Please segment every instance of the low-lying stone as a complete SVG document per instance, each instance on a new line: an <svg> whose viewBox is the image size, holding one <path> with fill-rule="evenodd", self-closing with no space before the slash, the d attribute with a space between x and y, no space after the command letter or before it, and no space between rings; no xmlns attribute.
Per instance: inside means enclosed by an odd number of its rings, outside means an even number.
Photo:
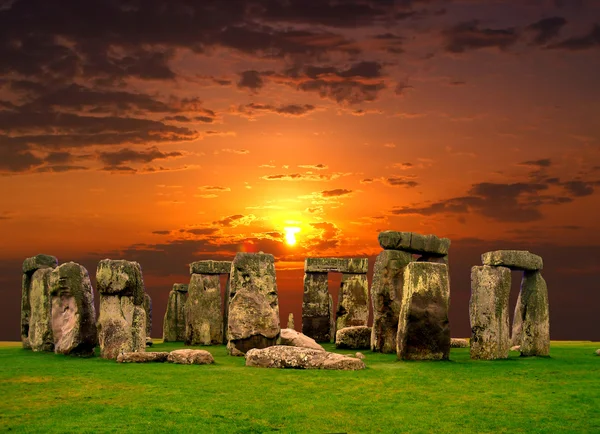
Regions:
<svg viewBox="0 0 600 434"><path fill-rule="evenodd" d="M364 360L365 359L365 355L364 354L360 352L356 352L355 355L355 357L361 360Z"/></svg>
<svg viewBox="0 0 600 434"><path fill-rule="evenodd" d="M169 363L180 364L195 364L197 365L210 364L214 363L214 359L211 353L204 350L182 349L170 352L167 359Z"/></svg>
<svg viewBox="0 0 600 434"><path fill-rule="evenodd" d="M600 356L600 349L597 349L595 352L596 355L599 356Z"/></svg>
<svg viewBox="0 0 600 434"><path fill-rule="evenodd" d="M450 344L451 348L468 348L470 344L468 339L460 338L451 338L451 342Z"/></svg>
<svg viewBox="0 0 600 434"><path fill-rule="evenodd" d="M232 262L227 261L203 260L201 261L197 261L189 264L190 270L190 274L206 274L210 275L217 274L230 274Z"/></svg>
<svg viewBox="0 0 600 434"><path fill-rule="evenodd" d="M322 258L319 257L315 258L305 258L305 272L329 272L352 273L364 274L368 272L368 258Z"/></svg>
<svg viewBox="0 0 600 434"><path fill-rule="evenodd" d="M157 362L161 363L167 361L170 352L126 352L118 355L116 361L119 363L142 363Z"/></svg>
<svg viewBox="0 0 600 434"><path fill-rule="evenodd" d="M432 234L425 235L412 232L384 231L379 233L378 240L381 247L385 250L400 250L412 253L434 256L444 256L448 255L450 244L449 238L440 238Z"/></svg>
<svg viewBox="0 0 600 434"><path fill-rule="evenodd" d="M335 342L336 348L359 349L370 349L372 328L365 326L354 326L352 327L347 327L337 330Z"/></svg>
<svg viewBox="0 0 600 434"><path fill-rule="evenodd" d="M524 250L496 250L498 251L485 252L481 257L483 265L496 266L502 266L514 270L534 271L543 269L543 261L541 257Z"/></svg>
<svg viewBox="0 0 600 434"><path fill-rule="evenodd" d="M251 349L246 354L246 366L270 368L314 369L343 370L358 370L366 368L364 362L360 359L339 354L307 348L276 345L262 349Z"/></svg>
<svg viewBox="0 0 600 434"><path fill-rule="evenodd" d="M323 347L320 345L313 339L301 333L289 328L284 328L286 329L281 329L280 338L281 345L299 347L307 348L311 348L316 350L325 351Z"/></svg>

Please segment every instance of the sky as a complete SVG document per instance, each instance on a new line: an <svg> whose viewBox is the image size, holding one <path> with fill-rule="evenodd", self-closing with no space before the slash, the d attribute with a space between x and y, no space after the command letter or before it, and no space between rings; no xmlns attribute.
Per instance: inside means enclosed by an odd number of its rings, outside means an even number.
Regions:
<svg viewBox="0 0 600 434"><path fill-rule="evenodd" d="M470 268L481 263L481 253L502 249L523 249L542 256L549 293L552 340L599 340L600 212L600 2L593 0L279 0L0 1L0 340L19 340L21 262L40 252L85 265L94 281L97 262L104 258L136 260L142 265L145 285L154 303L153 337L160 337L167 296L174 282L189 282L188 263L204 259L231 260L239 251L261 251L275 255L282 325L292 311L298 330L301 316L303 263L305 257L370 257L370 274L378 252L377 233L383 230L410 231L450 238L450 326L454 337L469 337ZM513 271L512 308L518 295L520 275ZM329 287L336 299L339 276L332 275Z"/></svg>

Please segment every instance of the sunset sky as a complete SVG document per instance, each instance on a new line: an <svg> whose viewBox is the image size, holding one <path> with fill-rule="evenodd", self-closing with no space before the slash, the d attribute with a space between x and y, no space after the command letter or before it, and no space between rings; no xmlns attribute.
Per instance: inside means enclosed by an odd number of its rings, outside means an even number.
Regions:
<svg viewBox="0 0 600 434"><path fill-rule="evenodd" d="M524 249L543 256L550 301L552 339L600 339L600 221L600 2L596 0L221 0L82 1L0 1L0 340L18 340L22 259L43 252L84 264L94 278L98 260L105 258L137 260L142 266L146 287L154 302L154 337L161 337L167 295L174 282L189 282L188 262L203 259L231 260L237 251L262 251L275 255L283 325L292 311L300 328L303 264L306 256L369 256L371 269L379 251L377 232L389 229L450 237L451 335L469 337L468 310L471 265L481 265L481 252L509 248ZM285 243L285 227L297 230L295 246ZM513 272L512 304L516 298L520 276ZM332 291L340 278L331 277Z"/></svg>

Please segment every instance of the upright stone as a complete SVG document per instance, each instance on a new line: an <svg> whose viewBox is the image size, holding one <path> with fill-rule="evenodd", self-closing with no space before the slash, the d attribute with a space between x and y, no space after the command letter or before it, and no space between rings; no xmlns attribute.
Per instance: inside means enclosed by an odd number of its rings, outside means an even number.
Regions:
<svg viewBox="0 0 600 434"><path fill-rule="evenodd" d="M448 317L449 301L448 266L444 264L425 262L411 262L406 266L404 274L404 286L403 299L399 316L397 339L397 358L404 360L445 360L449 358L450 346L450 330Z"/></svg>
<svg viewBox="0 0 600 434"><path fill-rule="evenodd" d="M185 316L186 320L185 335L185 341L186 345L220 345L223 341L223 320L221 310L221 302L220 279L218 274L208 275L192 274L188 290L188 296L185 306Z"/></svg>
<svg viewBox="0 0 600 434"><path fill-rule="evenodd" d="M549 356L550 340L550 330L548 294L546 282L539 271L524 271L521 287L521 313L522 323L521 356Z"/></svg>
<svg viewBox="0 0 600 434"><path fill-rule="evenodd" d="M510 347L509 308L509 297L511 285L511 272L509 268L484 266L472 266L471 277L471 297L469 307L471 329L470 354L472 359L490 360L508 358Z"/></svg>
<svg viewBox="0 0 600 434"><path fill-rule="evenodd" d="M100 312L98 320L98 335L102 358L115 359L121 352L145 352L146 336L146 314L143 306L144 302L144 287L141 268L138 263L124 260L116 260L104 259L99 262L96 275L97 281L97 288L100 294Z"/></svg>
<svg viewBox="0 0 600 434"><path fill-rule="evenodd" d="M290 329L295 330L294 317L293 313L289 313L288 317L287 328Z"/></svg>
<svg viewBox="0 0 600 434"><path fill-rule="evenodd" d="M28 337L30 346L33 351L46 351L50 352L54 350L54 341L52 329L52 306L49 288L49 276L52 270L51 268L42 268L35 271L31 278L31 284L29 296L30 304L29 334Z"/></svg>
<svg viewBox="0 0 600 434"><path fill-rule="evenodd" d="M331 311L329 300L328 283L328 276L327 272L322 272L316 273L310 272L306 272L304 276L304 286L302 312L302 333L318 342L329 342L332 337L330 333Z"/></svg>
<svg viewBox="0 0 600 434"><path fill-rule="evenodd" d="M514 312L513 319L511 334L511 346L520 346L522 339L522 319L523 321L521 310L521 292L519 292Z"/></svg>
<svg viewBox="0 0 600 434"><path fill-rule="evenodd" d="M398 329L398 320L402 300L404 280L404 269L413 259L410 253L394 250L384 250L377 257L374 265L373 280L371 288L371 298L373 310L373 324L371 338L371 350L375 352L390 353L396 353L396 337Z"/></svg>
<svg viewBox="0 0 600 434"><path fill-rule="evenodd" d="M184 308L188 292L188 285L176 283L171 291L170 291L163 323L163 341L168 342L185 341L185 310Z"/></svg>
<svg viewBox="0 0 600 434"><path fill-rule="evenodd" d="M227 344L228 340L228 326L229 310L230 288L231 275L227 275L224 298L223 299L223 344Z"/></svg>
<svg viewBox="0 0 600 434"><path fill-rule="evenodd" d="M52 326L54 342L54 349L55 353L83 356L89 356L93 354L98 341L93 291L88 272L85 267L73 262L69 262L60 265L51 272L49 276L50 293L52 298Z"/></svg>
<svg viewBox="0 0 600 434"><path fill-rule="evenodd" d="M261 253L237 253L232 264L229 300L228 333L228 350L231 355L242 355L252 348L265 348L276 344L280 333L279 310L274 261L273 255Z"/></svg>
<svg viewBox="0 0 600 434"><path fill-rule="evenodd" d="M366 326L368 321L368 282L366 274L349 274L343 273L339 293L336 315L336 331L346 327L359 326Z"/></svg>
<svg viewBox="0 0 600 434"><path fill-rule="evenodd" d="M144 309L146 316L146 346L152 345L151 335L152 331L152 300L149 294L145 292L144 297Z"/></svg>

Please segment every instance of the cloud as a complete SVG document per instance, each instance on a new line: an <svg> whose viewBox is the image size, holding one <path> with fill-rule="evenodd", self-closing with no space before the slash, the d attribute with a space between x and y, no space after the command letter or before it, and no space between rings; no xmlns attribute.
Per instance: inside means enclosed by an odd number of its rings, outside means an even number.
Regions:
<svg viewBox="0 0 600 434"><path fill-rule="evenodd" d="M335 189L333 190L327 190L321 191L321 196L325 198L337 197L346 196L352 193L353 192L352 190L344 189Z"/></svg>
<svg viewBox="0 0 600 434"><path fill-rule="evenodd" d="M298 167L307 169L320 170L324 170L328 169L328 166L320 163L319 164L311 165L298 165Z"/></svg>
<svg viewBox="0 0 600 434"><path fill-rule="evenodd" d="M140 151L128 148L124 148L113 152L110 151L97 153L99 158L107 167L112 168L119 166L125 163L149 163L155 160L180 157L184 154L178 151L168 152L162 152L155 146L144 151Z"/></svg>
<svg viewBox="0 0 600 434"><path fill-rule="evenodd" d="M549 46L546 48L553 49L560 49L572 51L577 51L589 49L596 48L600 47L600 24L595 24L590 31L586 35L568 38L555 44Z"/></svg>
<svg viewBox="0 0 600 434"><path fill-rule="evenodd" d="M219 226L224 227L236 227L240 225L244 225L246 226L248 225L257 218L252 214L246 215L238 214L234 215L228 216L214 222L212 223Z"/></svg>
<svg viewBox="0 0 600 434"><path fill-rule="evenodd" d="M329 222L321 222L317 223L310 223L311 226L321 232L315 237L307 242L307 247L310 251L317 252L329 250L338 247L340 243L339 237L341 233L340 229L333 223Z"/></svg>
<svg viewBox="0 0 600 434"><path fill-rule="evenodd" d="M384 178L384 182L389 185L392 186L398 186L411 187L415 187L420 184L419 183L413 180L409 179L405 177L387 177L389 178Z"/></svg>
<svg viewBox="0 0 600 434"><path fill-rule="evenodd" d="M478 21L470 21L461 23L442 32L444 39L444 49L449 52L454 53L462 53L468 51L482 48L495 47L504 51L517 42L519 36L514 28L496 29L480 28Z"/></svg>
<svg viewBox="0 0 600 434"><path fill-rule="evenodd" d="M324 174L315 174L311 172L304 173L280 174L270 175L266 175L260 178L269 181L327 181L331 180L336 179L345 174L340 173Z"/></svg>
<svg viewBox="0 0 600 434"><path fill-rule="evenodd" d="M228 187L218 186L204 185L206 186L201 186L197 188L200 190L205 191L209 191L228 192L232 190Z"/></svg>
<svg viewBox="0 0 600 434"><path fill-rule="evenodd" d="M562 28L567 24L567 20L563 17L553 16L554 17L545 18L529 25L526 29L535 33L533 43L537 45L543 45L547 43L552 39L558 36Z"/></svg>
<svg viewBox="0 0 600 434"><path fill-rule="evenodd" d="M241 105L237 108L237 113L245 115L251 118L258 112L267 112L284 115L285 116L298 117L303 116L317 109L314 105L308 104L291 104L276 106L265 104L249 103L251 104Z"/></svg>
<svg viewBox="0 0 600 434"><path fill-rule="evenodd" d="M535 166L541 168L543 168L550 167L552 163L551 159L547 158L546 159L532 160L525 161L517 164L527 166Z"/></svg>
<svg viewBox="0 0 600 434"><path fill-rule="evenodd" d="M240 73L240 79L236 85L240 88L247 88L253 91L256 91L264 86L264 81L261 76L261 73L255 70L247 70Z"/></svg>
<svg viewBox="0 0 600 434"><path fill-rule="evenodd" d="M245 149L240 149L224 148L226 149L221 149L220 152L237 154L240 155L245 155L250 153L250 151ZM218 150L217 152L214 153L218 153Z"/></svg>

